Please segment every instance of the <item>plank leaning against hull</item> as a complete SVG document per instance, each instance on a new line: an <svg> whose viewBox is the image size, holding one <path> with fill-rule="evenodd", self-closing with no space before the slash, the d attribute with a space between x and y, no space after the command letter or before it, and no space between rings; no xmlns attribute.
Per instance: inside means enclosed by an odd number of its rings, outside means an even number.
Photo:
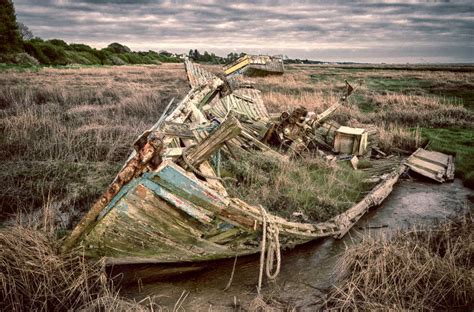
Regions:
<svg viewBox="0 0 474 312"><path fill-rule="evenodd" d="M186 262L226 258L259 252L262 232L266 231L264 223L278 229L280 246L293 246L320 237L342 237L369 208L380 204L390 192L400 175L406 168L403 164L381 178L381 182L356 205L326 222L314 223L291 222L278 216L262 211L261 207L252 206L237 198L230 198L206 158L219 149L224 152L254 149L263 151L274 157L285 158L258 140L246 126L235 118L230 107L224 117L208 116L201 109L212 102L221 101L219 90L223 85L222 80L200 69L190 62L185 62L192 89L163 123L143 133L135 144L136 153L126 163L102 198L95 204L62 245L64 250L83 245L86 255L93 257L105 257L108 264ZM265 112L261 112L264 118L268 118ZM211 119L218 119L217 125Z"/></svg>

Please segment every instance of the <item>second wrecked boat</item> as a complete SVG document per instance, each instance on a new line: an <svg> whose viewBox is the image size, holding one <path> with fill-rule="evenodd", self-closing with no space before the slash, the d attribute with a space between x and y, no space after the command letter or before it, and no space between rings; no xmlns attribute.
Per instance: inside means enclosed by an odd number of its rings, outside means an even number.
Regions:
<svg viewBox="0 0 474 312"><path fill-rule="evenodd" d="M228 77L234 76L240 74L248 76L257 76L276 75L280 75L284 73L284 66L282 57L263 55L245 55L228 65L224 66L224 74Z"/></svg>
<svg viewBox="0 0 474 312"><path fill-rule="evenodd" d="M382 175L378 176L376 184L361 201L344 212L325 222L313 223L293 222L268 212L263 206L253 206L237 198L230 197L222 182L210 163L210 157L219 151L234 156L244 151L258 151L265 155L285 161L291 156L297 155L301 148L313 141L325 146L325 138L316 131L331 112L342 104L337 103L321 114L308 118L307 112L295 110L290 114L284 114L276 121L271 119L260 97L260 91L247 88L226 89L225 81L186 60L186 67L191 87L190 91L171 113L164 115L153 127L142 134L134 144L134 151L103 196L99 199L64 242L63 249L69 249L79 245L85 248L86 255L93 257L105 257L108 264L186 262L225 258L254 253L261 251L261 240L267 235L270 242L266 245L273 252L281 247L293 246L321 237L342 237L369 208L380 204L388 195L401 174L406 170L406 166L398 162ZM276 140L287 147L285 154L275 151L265 143ZM342 101L351 93L351 87Z"/></svg>

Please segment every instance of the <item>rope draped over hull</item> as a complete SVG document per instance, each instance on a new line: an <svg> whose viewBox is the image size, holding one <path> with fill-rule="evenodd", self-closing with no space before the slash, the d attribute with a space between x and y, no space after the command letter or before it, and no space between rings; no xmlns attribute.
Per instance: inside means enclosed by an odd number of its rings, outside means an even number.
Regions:
<svg viewBox="0 0 474 312"><path fill-rule="evenodd" d="M266 276L271 280L276 279L280 271L281 263L281 254L279 238L279 232L278 228L275 224L268 220L268 216L265 208L261 205L259 205L261 211L262 223L262 235L260 255L260 265L258 283L257 290L259 295L260 293L262 283L264 267L265 267ZM276 264L273 262L276 258ZM267 241L267 233L268 235L268 244Z"/></svg>

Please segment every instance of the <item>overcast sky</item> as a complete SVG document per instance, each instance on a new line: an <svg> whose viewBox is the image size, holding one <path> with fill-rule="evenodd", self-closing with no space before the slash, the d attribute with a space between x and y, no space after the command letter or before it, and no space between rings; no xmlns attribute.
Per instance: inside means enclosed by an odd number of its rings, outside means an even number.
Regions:
<svg viewBox="0 0 474 312"><path fill-rule="evenodd" d="M173 52L187 52L191 48L210 51L223 56L232 51L267 54L283 54L293 58L307 58L315 60L400 63L439 62L474 62L474 1L444 1L440 2L388 1L260 1L256 0L238 1L195 1L173 0L169 1L139 0L14 0L18 20L26 24L35 35L45 39L58 38L70 43L85 43L101 49L113 41L124 44L135 50L167 50Z"/></svg>

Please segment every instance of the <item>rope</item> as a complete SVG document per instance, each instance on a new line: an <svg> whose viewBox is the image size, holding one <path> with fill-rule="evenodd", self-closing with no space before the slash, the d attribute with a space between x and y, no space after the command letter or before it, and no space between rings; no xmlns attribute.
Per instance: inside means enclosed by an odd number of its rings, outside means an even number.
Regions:
<svg viewBox="0 0 474 312"><path fill-rule="evenodd" d="M272 280L276 278L280 272L281 264L281 257L279 237L279 230L275 223L269 222L267 213L261 204L260 207L262 218L262 236L261 247L260 264L257 291L259 295L260 293L262 283L264 267L265 267L265 272L268 278ZM267 233L268 235L268 247L267 244ZM275 262L275 258L276 260L276 265Z"/></svg>
<svg viewBox="0 0 474 312"><path fill-rule="evenodd" d="M234 261L233 267L230 278L225 288L224 287L224 291L227 291L230 287L232 283L233 279L236 266L237 260L237 256L236 254Z"/></svg>

